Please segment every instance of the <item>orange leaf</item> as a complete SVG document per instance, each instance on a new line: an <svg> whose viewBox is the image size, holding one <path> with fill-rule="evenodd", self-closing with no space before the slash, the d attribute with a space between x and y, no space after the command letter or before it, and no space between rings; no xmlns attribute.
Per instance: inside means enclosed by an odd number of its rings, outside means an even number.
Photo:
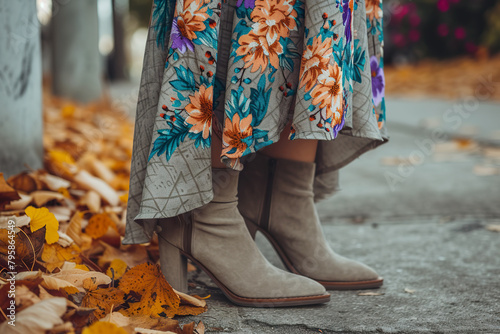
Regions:
<svg viewBox="0 0 500 334"><path fill-rule="evenodd" d="M6 204L14 200L17 200L21 198L17 192L17 191L7 184L3 176L3 173L0 173L0 208Z"/></svg>
<svg viewBox="0 0 500 334"><path fill-rule="evenodd" d="M120 282L119 288L126 293L134 292L141 296L140 302L130 303L130 308L125 312L129 315L148 314L153 316L160 317L165 315L171 318L176 314L180 303L180 299L166 280L158 266L150 263L144 263L134 267L125 273Z"/></svg>
<svg viewBox="0 0 500 334"><path fill-rule="evenodd" d="M82 300L82 307L95 308L94 314L97 319L101 319L109 313L110 313L112 309L124 303L124 297L125 293L123 291L113 287L107 288L99 288L89 291L85 295Z"/></svg>
<svg viewBox="0 0 500 334"><path fill-rule="evenodd" d="M45 267L51 272L56 268L61 268L65 261L81 264L82 260L79 256L80 252L80 248L75 244L73 244L67 247L63 247L58 244L54 244L50 245L46 244L42 253L41 259L45 262Z"/></svg>
<svg viewBox="0 0 500 334"><path fill-rule="evenodd" d="M117 230L115 222L105 213L99 213L101 214L96 214L91 217L87 226L85 232L93 238L97 239L103 236L107 232L109 227L113 228L113 229Z"/></svg>

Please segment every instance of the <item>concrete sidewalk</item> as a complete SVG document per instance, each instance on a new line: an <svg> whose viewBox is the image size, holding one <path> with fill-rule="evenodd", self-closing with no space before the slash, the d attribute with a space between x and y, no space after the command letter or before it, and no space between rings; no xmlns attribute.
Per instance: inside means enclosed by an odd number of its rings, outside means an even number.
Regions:
<svg viewBox="0 0 500 334"><path fill-rule="evenodd" d="M203 320L209 332L232 333L486 333L500 333L500 234L486 229L488 224L500 224L500 174L494 174L500 171L500 104L481 103L465 113L456 113L464 105L459 102L435 100L412 100L401 98L389 98L387 107L390 142L355 160L341 171L341 192L318 205L325 232L334 250L341 254L364 262L375 268L386 279L382 289L369 291L381 293L376 296L360 296L358 291L332 292L332 300L328 305L279 309L258 309L237 307L228 302L217 287L201 272L191 273L191 280L196 286L191 292L201 295L211 294L208 311L202 315L179 319L183 322ZM282 267L273 249L261 234L256 240L265 255L276 265Z"/></svg>

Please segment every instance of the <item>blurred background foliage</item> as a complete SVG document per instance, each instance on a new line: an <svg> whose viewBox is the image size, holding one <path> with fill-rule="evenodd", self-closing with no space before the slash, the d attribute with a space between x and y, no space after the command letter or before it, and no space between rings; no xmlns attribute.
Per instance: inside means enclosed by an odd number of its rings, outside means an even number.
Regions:
<svg viewBox="0 0 500 334"><path fill-rule="evenodd" d="M500 1L496 0L421 0L417 1L385 0L384 5L385 35L385 63L404 63L413 62L427 58L446 59L459 56L468 55L482 57L500 52Z"/></svg>

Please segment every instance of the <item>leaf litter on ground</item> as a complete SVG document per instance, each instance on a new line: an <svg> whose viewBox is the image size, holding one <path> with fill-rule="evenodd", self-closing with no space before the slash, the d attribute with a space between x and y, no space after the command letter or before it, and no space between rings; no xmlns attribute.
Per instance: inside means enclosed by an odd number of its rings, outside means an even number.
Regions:
<svg viewBox="0 0 500 334"><path fill-rule="evenodd" d="M174 333L179 334L204 333L203 322L180 325L179 320L172 318L184 315L197 315L207 310L206 301L197 296L191 296L174 290L166 280L159 268L157 239L153 238L152 243L137 245L120 245L125 229L126 208L133 137L133 122L122 112L111 107L111 103L105 101L83 106L45 95L44 110L44 169L23 171L6 179L0 174L0 307L3 313L0 317L0 333L13 332L7 316L9 280L14 274L16 281L16 326L13 333L83 333L87 334L108 333ZM14 240L16 255L9 257L9 240Z"/></svg>

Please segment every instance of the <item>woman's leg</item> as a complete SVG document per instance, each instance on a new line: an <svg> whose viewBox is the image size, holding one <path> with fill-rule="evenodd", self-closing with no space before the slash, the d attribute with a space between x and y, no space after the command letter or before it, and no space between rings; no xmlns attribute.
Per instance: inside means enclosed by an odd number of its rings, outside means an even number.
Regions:
<svg viewBox="0 0 500 334"><path fill-rule="evenodd" d="M226 168L227 166L220 161L221 154L222 150L222 142L220 137L214 132L212 132L212 137L211 135L212 140L211 145L211 153L212 167L215 168Z"/></svg>
<svg viewBox="0 0 500 334"><path fill-rule="evenodd" d="M290 140L288 139L290 132L290 124L288 124L282 132L279 141L262 149L261 152L265 155L273 158L307 162L314 162L316 154L318 142L317 140L303 139Z"/></svg>

